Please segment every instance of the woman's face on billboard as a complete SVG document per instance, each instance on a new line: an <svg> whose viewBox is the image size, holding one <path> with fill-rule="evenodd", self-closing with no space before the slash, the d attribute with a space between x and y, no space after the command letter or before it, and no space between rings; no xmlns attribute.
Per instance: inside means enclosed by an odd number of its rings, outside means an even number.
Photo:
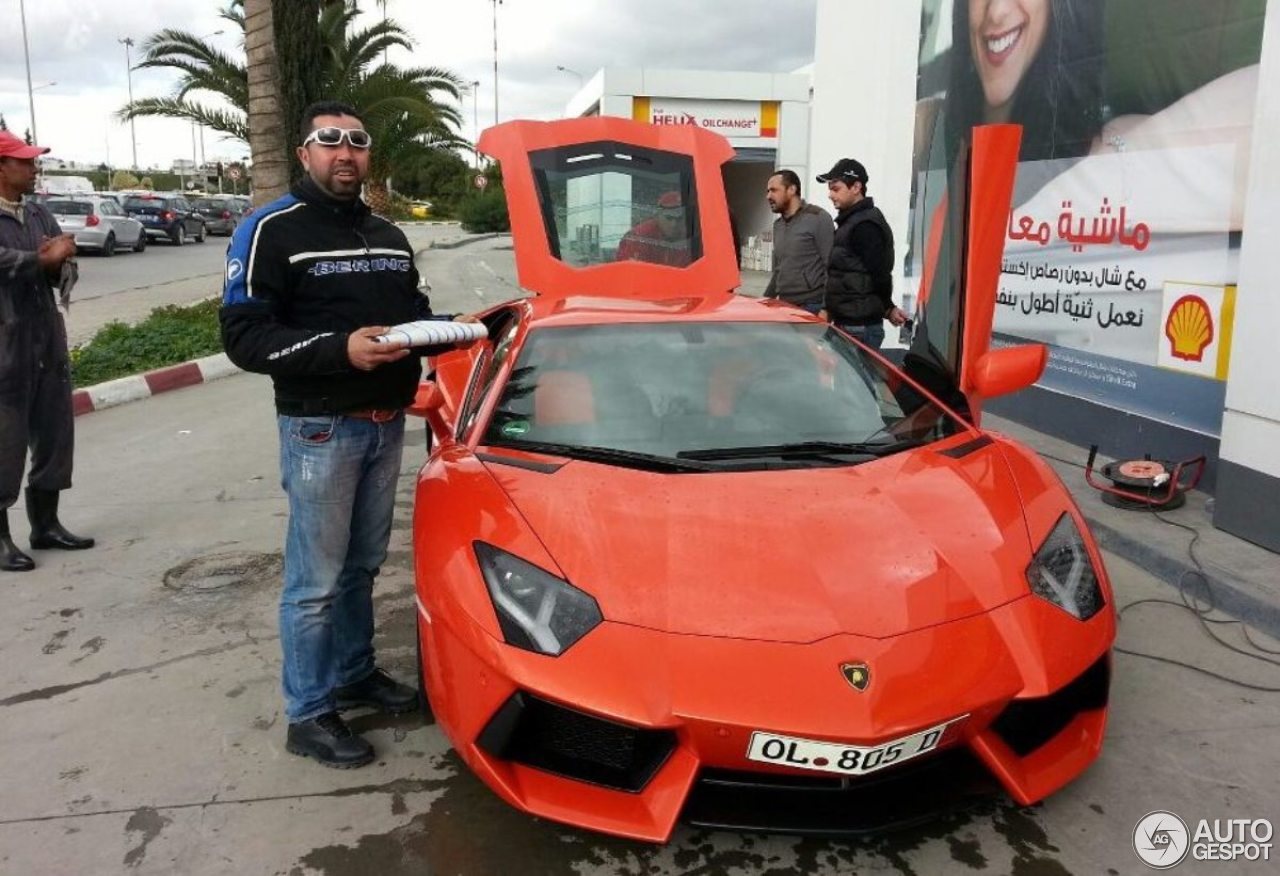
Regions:
<svg viewBox="0 0 1280 876"><path fill-rule="evenodd" d="M988 121L1000 121L1007 117L1013 98L1022 79L1044 42L1050 19L1050 0L969 0L969 34L972 53L981 82L988 111Z"/></svg>

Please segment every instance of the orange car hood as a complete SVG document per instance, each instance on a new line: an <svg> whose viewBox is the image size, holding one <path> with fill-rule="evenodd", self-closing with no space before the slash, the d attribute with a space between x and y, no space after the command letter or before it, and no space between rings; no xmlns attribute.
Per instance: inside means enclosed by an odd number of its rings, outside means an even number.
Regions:
<svg viewBox="0 0 1280 876"><path fill-rule="evenodd" d="M843 632L884 638L987 611L1028 593L1024 572L1031 550L1017 489L1000 451L990 445L957 461L926 448L851 467L713 474L656 474L572 460L553 475L492 463L487 465L571 583L595 595L607 620L677 633L803 643Z"/></svg>

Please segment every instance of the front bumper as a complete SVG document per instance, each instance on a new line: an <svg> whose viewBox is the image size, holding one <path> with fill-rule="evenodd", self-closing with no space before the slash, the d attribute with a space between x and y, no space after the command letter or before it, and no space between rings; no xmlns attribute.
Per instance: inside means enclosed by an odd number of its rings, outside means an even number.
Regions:
<svg viewBox="0 0 1280 876"><path fill-rule="evenodd" d="M453 627L420 611L429 695L439 721L468 765L507 802L529 813L596 830L649 841L665 841L680 819L710 826L828 835L880 829L919 817L883 804L865 790L902 778L920 794L919 777L928 774L931 794L950 782L965 793L994 779L1017 803L1029 804L1050 795L1084 771L1100 753L1106 719L1110 648L1116 628L1109 609L1084 624L1030 595L982 615L884 640L844 635L804 645L675 635L605 622L557 659L531 654L496 641L471 623ZM961 717L933 753L868 775L849 778L749 761L745 756L754 730L870 747ZM543 713L567 712L570 721L518 727L521 700L538 703ZM851 689L838 667L852 659L869 665L873 680L863 693ZM644 755L619 760L618 747Z"/></svg>

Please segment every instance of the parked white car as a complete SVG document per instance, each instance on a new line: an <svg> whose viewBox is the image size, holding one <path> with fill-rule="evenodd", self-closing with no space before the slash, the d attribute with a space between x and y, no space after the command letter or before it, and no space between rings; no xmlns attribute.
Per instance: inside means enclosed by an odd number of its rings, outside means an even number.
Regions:
<svg viewBox="0 0 1280 876"><path fill-rule="evenodd" d="M139 253L146 249L147 239L142 222L126 214L114 197L95 195L79 195L72 197L55 197L48 200L45 205L55 217L64 232L74 234L77 249L95 251L104 256L112 256L118 248L127 248Z"/></svg>

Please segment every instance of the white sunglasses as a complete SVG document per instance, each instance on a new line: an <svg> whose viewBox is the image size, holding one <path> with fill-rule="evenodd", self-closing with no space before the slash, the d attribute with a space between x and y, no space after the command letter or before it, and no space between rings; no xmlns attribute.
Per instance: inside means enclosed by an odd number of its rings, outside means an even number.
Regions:
<svg viewBox="0 0 1280 876"><path fill-rule="evenodd" d="M367 131L361 128L353 129L347 129L330 126L315 129L305 138L301 145L304 147L313 142L325 147L338 147L345 138L352 148L363 150L371 147L371 137Z"/></svg>

